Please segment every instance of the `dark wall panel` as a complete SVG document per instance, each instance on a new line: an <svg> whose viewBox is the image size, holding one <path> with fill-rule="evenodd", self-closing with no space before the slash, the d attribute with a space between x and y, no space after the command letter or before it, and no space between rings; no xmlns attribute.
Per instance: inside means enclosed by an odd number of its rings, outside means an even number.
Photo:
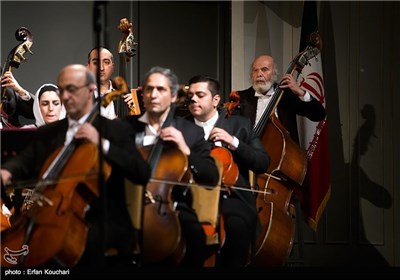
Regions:
<svg viewBox="0 0 400 280"><path fill-rule="evenodd" d="M57 75L61 68L68 64L75 63L87 64L87 53L97 44L97 30L101 33L100 44L109 48L114 55L116 64L115 75L118 75L118 44L123 34L117 28L120 18L126 17L133 23L135 40L139 43L137 54L129 63L126 78L129 86L138 87L143 76L152 66L159 65L173 69L178 76L181 83L186 83L191 76L202 73L211 75L221 79L223 89L226 78L226 73L230 74L230 45L225 43L230 25L229 17L225 16L229 11L230 2L166 1L103 1L100 7L100 13L95 13L95 1L67 1L63 2L53 1L1 1L1 48L0 63L4 64L8 54L12 48L20 43L14 37L15 30L22 26L27 27L33 34L32 55L26 54L27 60L17 69L13 69L14 75L22 86L34 94L42 83L56 82ZM93 16L94 13L98 14L95 21ZM97 29L94 23L100 24Z"/></svg>

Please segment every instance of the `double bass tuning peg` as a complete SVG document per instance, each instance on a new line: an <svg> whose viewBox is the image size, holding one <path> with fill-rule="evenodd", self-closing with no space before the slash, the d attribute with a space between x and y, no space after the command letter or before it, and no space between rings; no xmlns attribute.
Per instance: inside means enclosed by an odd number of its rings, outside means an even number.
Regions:
<svg viewBox="0 0 400 280"><path fill-rule="evenodd" d="M30 44L29 47L26 43L23 47L25 51L31 53L29 54L33 55L33 53L30 48Z"/></svg>
<svg viewBox="0 0 400 280"><path fill-rule="evenodd" d="M30 49L32 42L30 41L26 41L15 48L15 52L11 63L17 68L21 62L25 61L26 59L24 56L24 54L28 52L28 53L33 54L33 53Z"/></svg>
<svg viewBox="0 0 400 280"><path fill-rule="evenodd" d="M22 62L26 60L26 59L22 54L18 53L16 53L16 55L19 61Z"/></svg>

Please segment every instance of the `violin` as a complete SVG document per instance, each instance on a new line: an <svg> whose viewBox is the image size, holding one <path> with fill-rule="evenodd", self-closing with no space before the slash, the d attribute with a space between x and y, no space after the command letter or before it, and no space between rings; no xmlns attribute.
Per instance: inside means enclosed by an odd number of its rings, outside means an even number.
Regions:
<svg viewBox="0 0 400 280"><path fill-rule="evenodd" d="M31 51L31 47L33 43L33 35L26 27L21 27L15 31L15 38L22 43L13 48L8 55L7 60L2 70L1 77L5 74L6 71L11 71L13 67L18 68L20 64L26 60L23 54L27 53L33 54ZM16 97L14 92L8 90L4 86L1 89L1 101L0 105L1 121L4 126L10 128L16 127L20 127L21 125L18 120L14 115L16 112Z"/></svg>

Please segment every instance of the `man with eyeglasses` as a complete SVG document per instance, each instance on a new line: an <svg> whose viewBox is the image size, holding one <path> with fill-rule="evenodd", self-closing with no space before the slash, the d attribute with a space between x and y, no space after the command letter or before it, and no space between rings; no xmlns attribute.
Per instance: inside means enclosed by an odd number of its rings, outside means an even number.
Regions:
<svg viewBox="0 0 400 280"><path fill-rule="evenodd" d="M111 173L105 185L105 204L100 203L99 197L93 194L93 200L84 216L89 228L85 251L80 259L79 265L97 265L102 263L104 255L112 251L120 264L132 264L135 232L125 203L125 195L124 182L125 178L135 184L146 185L150 177L150 167L140 154L135 145L134 138L135 131L128 124L115 120L110 120L97 114L98 107L94 106L93 92L96 88L95 78L85 65L76 65L65 66L60 72L57 79L60 95L67 112L67 118L52 123L38 128L35 140L19 154L2 165L1 176L2 183L6 185L14 181L29 180L40 178L42 168L46 161L58 148L69 145L72 141L76 141L76 150L83 143L91 143L96 146L101 146L105 162L111 165ZM87 195L91 193L88 187L80 186L80 194ZM40 239L46 247L46 239L55 237L43 235ZM101 220L102 209L106 210L106 220ZM31 231L33 235L37 229L34 225ZM104 222L106 233L102 235L103 224ZM72 200L72 205L77 200ZM104 241L101 236L106 236ZM90 118L94 112L94 118ZM99 135L101 130L101 142ZM65 166L69 164L67 159Z"/></svg>

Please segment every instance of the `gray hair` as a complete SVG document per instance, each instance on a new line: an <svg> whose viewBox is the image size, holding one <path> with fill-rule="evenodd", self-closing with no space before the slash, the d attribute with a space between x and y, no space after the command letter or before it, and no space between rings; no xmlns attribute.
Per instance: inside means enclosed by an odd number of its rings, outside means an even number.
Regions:
<svg viewBox="0 0 400 280"><path fill-rule="evenodd" d="M169 82L169 86L171 91L171 95L173 96L177 95L179 88L178 78L171 69L166 68L158 66L154 66L147 72L144 78L142 83L144 88L146 86L149 76L155 73L159 73L167 78Z"/></svg>

